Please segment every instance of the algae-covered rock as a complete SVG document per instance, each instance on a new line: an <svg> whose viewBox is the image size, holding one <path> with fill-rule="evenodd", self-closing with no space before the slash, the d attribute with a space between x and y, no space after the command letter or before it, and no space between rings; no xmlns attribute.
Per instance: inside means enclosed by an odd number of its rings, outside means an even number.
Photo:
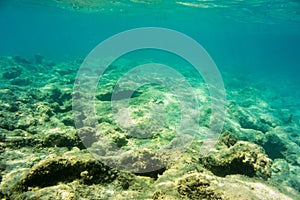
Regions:
<svg viewBox="0 0 300 200"><path fill-rule="evenodd" d="M49 129L46 133L46 135L42 138L39 139L43 141L43 146L48 147L68 147L66 148L72 149L72 147L78 147L82 148L83 145L82 144L80 139L73 128L55 128L53 129Z"/></svg>
<svg viewBox="0 0 300 200"><path fill-rule="evenodd" d="M66 185L58 185L54 186L40 189L38 190L28 191L15 196L13 197L17 200L28 199L37 199L42 200L53 199L58 200L62 199L67 200L73 200L77 199L75 190L70 186Z"/></svg>
<svg viewBox="0 0 300 200"><path fill-rule="evenodd" d="M44 159L32 167L29 172L14 185L12 186L7 186L7 194L11 194L12 197L17 196L21 193L32 190L35 188L43 188L56 185L62 183L68 183L76 180L84 184L90 185L91 184L107 183L113 181L116 177L117 172L115 170L111 169L100 162L93 157L88 153L72 152L74 153L66 153L60 156L53 154L48 156Z"/></svg>
<svg viewBox="0 0 300 200"><path fill-rule="evenodd" d="M271 176L271 168L272 162L265 153L262 147L252 143L241 141L239 141L232 146L228 148L222 148L216 152L212 152L205 156L200 158L200 162L208 169L214 173L215 175L223 177L227 175L234 174L241 174L246 175L250 177L257 176L266 179Z"/></svg>
<svg viewBox="0 0 300 200"><path fill-rule="evenodd" d="M13 79L21 75L22 73L22 68L19 66L15 66L13 67L8 68L10 69L5 69L7 70L3 73L2 77L6 79Z"/></svg>
<svg viewBox="0 0 300 200"><path fill-rule="evenodd" d="M23 147L26 146L31 146L32 142L33 142L31 138L28 137L28 133L25 131L20 129L16 129L12 131L5 131L5 141L4 139L5 145L6 147L17 148Z"/></svg>
<svg viewBox="0 0 300 200"><path fill-rule="evenodd" d="M154 151L146 150L142 150L138 151L131 151L120 158L120 160L119 164L127 171L127 170L132 171L140 175L144 175L156 178L158 174L160 174L164 171L167 164L168 158L167 156L158 153Z"/></svg>
<svg viewBox="0 0 300 200"><path fill-rule="evenodd" d="M267 132L269 133L265 134L265 140L262 145L264 148L269 157L273 159L279 158L283 158L284 157L284 153L287 149L286 145L284 143L281 139L277 134L272 132Z"/></svg>
<svg viewBox="0 0 300 200"><path fill-rule="evenodd" d="M292 187L296 189L298 191L300 191L300 181L298 175L296 175L300 173L300 167L292 165L285 160L283 159L275 159L272 168L272 175L271 180L275 182L283 185Z"/></svg>
<svg viewBox="0 0 300 200"><path fill-rule="evenodd" d="M179 180L178 183L178 191L183 197L187 197L189 199L206 199L217 200L222 199L220 194L216 193L213 188L210 187L210 180L206 179L205 176L201 176L201 174L193 174L195 175L191 175Z"/></svg>
<svg viewBox="0 0 300 200"><path fill-rule="evenodd" d="M222 134L219 138L216 145L219 149L222 148L226 148L226 147L228 148L236 144L237 143L237 139L233 134L229 132L226 132Z"/></svg>
<svg viewBox="0 0 300 200"><path fill-rule="evenodd" d="M266 116L262 116L255 114L258 112L254 109L250 109L252 110L246 109L248 110L244 109L240 108L239 110L238 108L238 119L240 124L242 128L248 129L252 129L261 131L264 133L268 131L273 127L275 126L275 122L274 122Z"/></svg>
<svg viewBox="0 0 300 200"><path fill-rule="evenodd" d="M285 190L283 187L281 191L272 185L270 185L265 182L261 180L253 179L248 177L237 175L231 175L225 178L207 174L206 172L200 172L192 171L188 173L169 180L170 181L160 182L157 186L157 190L153 194L153 199L157 200L161 199L192 199L190 200L199 199L225 200L238 199L243 200L256 199L271 200L282 199L291 200L296 198L297 192L293 191L288 188ZM283 191L288 192L290 196L286 195Z"/></svg>

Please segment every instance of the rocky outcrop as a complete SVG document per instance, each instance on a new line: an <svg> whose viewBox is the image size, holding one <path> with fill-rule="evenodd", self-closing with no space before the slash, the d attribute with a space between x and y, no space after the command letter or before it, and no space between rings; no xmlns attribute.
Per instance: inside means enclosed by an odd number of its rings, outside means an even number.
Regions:
<svg viewBox="0 0 300 200"><path fill-rule="evenodd" d="M226 146L225 145L220 148L215 152L212 152L205 156L200 158L200 162L208 169L218 176L224 177L228 175L235 174L240 174L252 177L256 176L265 179L271 177L271 171L272 161L265 153L263 148L255 144L243 141L237 141L236 143L232 136L231 138L227 133L225 138L223 136Z"/></svg>

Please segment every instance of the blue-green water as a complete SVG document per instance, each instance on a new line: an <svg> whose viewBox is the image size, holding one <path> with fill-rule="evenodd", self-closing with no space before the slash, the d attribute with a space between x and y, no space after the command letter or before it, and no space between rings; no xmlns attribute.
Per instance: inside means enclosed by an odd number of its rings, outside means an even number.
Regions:
<svg viewBox="0 0 300 200"><path fill-rule="evenodd" d="M41 137L38 131L42 130L51 135L61 120L66 127L73 124L65 117L71 115L70 101L64 100L71 97L76 72L82 61L99 43L115 34L131 29L145 27L162 27L182 32L195 40L204 47L216 64L223 79L226 91L228 114L224 129L231 131L240 139L250 141L262 146L273 161L281 167L280 162L286 162L287 169L283 175L274 169L275 175L271 178L278 186L290 187L300 192L300 173L300 91L300 2L296 0L290 1L286 0L224 1L199 1L151 0L113 1L47 0L43 1L33 0L1 0L0 5L0 60L2 77L0 83L2 103L0 119L0 128L4 135L19 129L23 130L35 139ZM111 70L114 77L122 76L115 69L119 69L150 60L154 62L162 61L180 70L192 80L191 85L196 88L201 85L192 74L196 71L185 71L186 63L166 54L149 50L134 54L115 63ZM36 105L43 102L49 105L57 117L57 121L48 120L42 129L43 122L22 121L22 109L18 110L9 104L15 97L17 104ZM147 87L140 95L143 101L138 97L132 101L138 105L142 101L146 105L152 90ZM111 95L107 88L111 86L108 78L103 81L102 89L108 93L100 94L99 101L106 101L107 94ZM13 71L20 65L24 74L10 79L9 69ZM36 102L32 94L35 88L47 93ZM15 166L7 161L7 169L3 171L3 179L6 185L7 175ZM112 118L105 110L106 115L97 121L112 123ZM47 62L32 61L36 54L42 55ZM15 118L5 114L7 107L10 113L17 113ZM14 80L20 78L21 82L32 81L25 86ZM19 125L9 124L14 119L20 120ZM96 109L106 109L105 102ZM3 190L0 194L6 197L9 192ZM31 71L39 73L34 78ZM28 90L28 97L21 96ZM165 138L171 138L172 134L166 134ZM3 157L11 159L9 153ZM161 103L158 95L155 101ZM113 133L120 131L114 127ZM286 181L282 180L284 176L288 177ZM23 135L12 133L13 136ZM201 122L205 128L206 122ZM56 87L62 90L57 92ZM61 94L67 91L66 96ZM125 149L131 147L125 145Z"/></svg>
<svg viewBox="0 0 300 200"><path fill-rule="evenodd" d="M168 28L183 32L196 40L206 48L220 68L230 65L242 70L255 69L277 70L297 72L299 65L298 55L300 51L299 1L258 1L258 6L253 3L236 2L233 6L225 2L226 8L202 8L186 7L173 3L167 5L155 5L147 4L143 5L131 3L131 7L124 7L122 12L112 6L112 12L107 8L106 12L76 12L57 8L53 5L43 6L43 2L25 1L21 3L12 3L15 1L3 1L0 8L1 42L1 55L30 55L38 53L56 59L73 58L79 56L83 57L100 42L110 36L124 30L140 27L155 26ZM218 4L223 5L219 0Z"/></svg>
<svg viewBox="0 0 300 200"><path fill-rule="evenodd" d="M173 29L188 35L199 42L208 52L214 60L221 71L225 69L262 76L284 78L299 85L300 23L300 3L296 1L255 1L251 2L229 1L192 1L177 3L173 1L147 1L139 3L132 1L117 1L125 4L110 4L103 0L105 6L75 6L80 4L57 4L66 9L56 7L55 1L40 2L31 0L13 0L11 1L2 1L0 5L0 23L1 31L0 40L1 46L0 55L14 55L31 56L35 54L40 54L55 60L71 59L80 57L84 58L97 44L115 34L129 29L141 27L161 27Z"/></svg>

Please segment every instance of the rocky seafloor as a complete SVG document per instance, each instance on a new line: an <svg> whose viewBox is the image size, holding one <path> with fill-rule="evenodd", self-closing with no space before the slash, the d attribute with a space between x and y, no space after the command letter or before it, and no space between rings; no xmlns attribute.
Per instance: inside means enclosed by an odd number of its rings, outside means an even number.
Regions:
<svg viewBox="0 0 300 200"><path fill-rule="evenodd" d="M281 96L270 88L259 88L241 85L243 78L226 73L223 74L227 96L227 114L223 132L215 146L215 150L200 158L201 137L196 137L188 148L177 159L167 162L168 158L161 157L154 152L159 146L167 144L175 136L174 127L178 121L179 107L175 97L171 93L156 85L139 88L131 100L132 117L141 125L132 130L130 126L122 129L116 124L109 108L112 89L122 65L134 65L129 60L123 60L111 67L96 92L97 126L75 128L72 111L72 99L74 83L77 71L82 63L81 59L65 62L53 62L37 54L32 58L25 58L18 56L0 57L0 102L0 167L1 177L0 198L5 199L144 199L298 199L300 190L300 163L299 110L288 106L288 102L293 100ZM109 138L110 142L122 149L132 151L137 149L148 153L150 163L166 163L165 168L145 173L132 173L112 168L93 157L83 144L82 133L88 132L95 135L96 140L99 129ZM201 100L200 136L208 131L209 106L207 89L204 83L194 84L196 93ZM147 125L147 110L159 105L172 112L166 116L158 116L151 127ZM147 168L144 158L133 155L118 161L122 164L127 159L135 159L135 168ZM111 146L107 143L104 150L108 153ZM152 136L144 142L143 134ZM128 134L133 131L139 138ZM97 142L91 142L90 146L96 145Z"/></svg>

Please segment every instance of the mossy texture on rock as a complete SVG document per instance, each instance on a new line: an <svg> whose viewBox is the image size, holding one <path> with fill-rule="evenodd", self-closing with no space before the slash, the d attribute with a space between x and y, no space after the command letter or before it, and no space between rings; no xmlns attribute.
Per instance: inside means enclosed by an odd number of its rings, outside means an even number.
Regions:
<svg viewBox="0 0 300 200"><path fill-rule="evenodd" d="M55 185L59 183L66 183L71 182L76 180L83 183L88 185L93 184L104 183L108 183L114 180L116 177L117 172L111 169L92 157L89 153L82 153L78 154L72 155L65 154L62 156L50 155L40 162L32 167L29 173L15 185L12 189L13 192L21 192L28 191L32 187L37 187L41 188Z"/></svg>
<svg viewBox="0 0 300 200"><path fill-rule="evenodd" d="M210 188L210 180L208 180L203 176L200 175L202 174L194 174L181 179L178 183L178 192L184 197L190 199L205 199L216 200L220 200L222 199L220 195L220 194L215 193L213 188Z"/></svg>
<svg viewBox="0 0 300 200"><path fill-rule="evenodd" d="M271 175L271 169L272 161L267 156L264 152L263 148L255 144L247 142L239 141L234 145L229 148L223 148L215 152L210 153L199 160L205 167L211 171L216 175L224 177L224 176L232 174L240 174L245 175L250 177L257 176L267 180Z"/></svg>
<svg viewBox="0 0 300 200"><path fill-rule="evenodd" d="M83 148L83 146L80 139L74 132L74 134L70 133L68 134L64 134L60 132L55 132L46 136L43 142L43 146L48 147L66 147L70 149L75 146L82 148Z"/></svg>
<svg viewBox="0 0 300 200"><path fill-rule="evenodd" d="M167 162L167 156L161 155L154 151L149 151L145 150L143 151L132 152L125 155L123 155L118 164L124 168L123 170L128 171L126 170L131 171L139 175L151 177L156 179L158 175L158 174L162 174L165 170L165 169Z"/></svg>

